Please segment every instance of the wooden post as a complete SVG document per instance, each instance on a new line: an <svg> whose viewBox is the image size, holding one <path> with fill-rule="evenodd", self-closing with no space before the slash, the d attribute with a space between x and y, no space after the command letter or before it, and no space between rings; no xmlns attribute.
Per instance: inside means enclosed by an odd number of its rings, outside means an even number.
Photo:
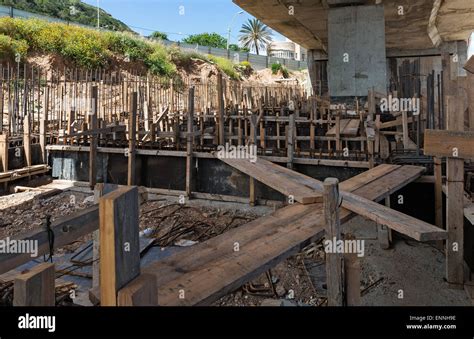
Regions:
<svg viewBox="0 0 474 339"><path fill-rule="evenodd" d="M193 161L193 128L194 106L194 87L192 86L189 90L188 106L187 129L187 146L186 169L186 194L189 199L192 193L192 183Z"/></svg>
<svg viewBox="0 0 474 339"><path fill-rule="evenodd" d="M46 139L47 135L46 127L47 123L45 119L41 119L40 122L40 134L39 139L40 143L41 155L41 160L43 164L47 164L48 163L47 158L47 151L46 147L47 141Z"/></svg>
<svg viewBox="0 0 474 339"><path fill-rule="evenodd" d="M118 306L158 306L157 289L157 280L155 275L143 273L119 290L118 295Z"/></svg>
<svg viewBox="0 0 474 339"><path fill-rule="evenodd" d="M391 229L386 226L387 225L377 224L377 230L379 243L381 248L386 250L390 248L391 238ZM389 196L385 198L385 206L389 207L390 209L390 196Z"/></svg>
<svg viewBox="0 0 474 339"><path fill-rule="evenodd" d="M340 112L338 111L336 115L335 133L336 137L336 149L337 151L341 150L341 142L340 137L341 133L340 126Z"/></svg>
<svg viewBox="0 0 474 339"><path fill-rule="evenodd" d="M334 244L341 239L341 231L339 215L339 192L338 179L334 178L327 178L324 182L324 192L323 196L324 200L324 213L326 229L326 241L330 241ZM343 277L343 255L334 249L330 253L326 253L327 292L328 306L343 306L344 302L343 293L344 278Z"/></svg>
<svg viewBox="0 0 474 339"><path fill-rule="evenodd" d="M408 150L409 146L408 124L408 120L407 111L402 111L402 125L403 141L403 145L405 150Z"/></svg>
<svg viewBox="0 0 474 339"><path fill-rule="evenodd" d="M438 157L434 157L434 172L435 184L434 188L435 202L435 225L441 228L444 228L443 221L443 213L442 178L442 160Z"/></svg>
<svg viewBox="0 0 474 339"><path fill-rule="evenodd" d="M345 297L345 305L350 306L359 306L361 303L361 292L360 288L361 274L360 259L357 253L345 253L343 256L344 263ZM351 235L347 235L345 238L346 241L356 241L355 237Z"/></svg>
<svg viewBox="0 0 474 339"><path fill-rule="evenodd" d="M257 137L256 128L256 124L257 118L255 114L250 115L250 140L249 147L257 147L256 142ZM255 206L256 202L255 185L255 180L254 178L250 176L249 179L249 203L251 206Z"/></svg>
<svg viewBox="0 0 474 339"><path fill-rule="evenodd" d="M225 106L224 108L223 86L223 82L222 75L220 72L218 75L217 81L218 103L218 137L219 145L225 145L224 130L224 114Z"/></svg>
<svg viewBox="0 0 474 339"><path fill-rule="evenodd" d="M289 124L287 136L287 168L292 169L293 167L294 147L294 137L295 121L294 114L290 114L289 117Z"/></svg>
<svg viewBox="0 0 474 339"><path fill-rule="evenodd" d="M116 190L104 196L100 200L99 210L100 228L100 284L101 306L117 306L117 292L140 274L139 224L138 217L139 212L138 197L138 187L121 187Z"/></svg>
<svg viewBox="0 0 474 339"><path fill-rule="evenodd" d="M446 220L448 236L446 247L447 280L451 287L456 288L460 288L464 282L464 210L463 206L464 192L464 160L453 157L447 157L447 222ZM446 100L447 104L447 130L453 130L462 131L464 127L464 111L462 101L453 96L447 96Z"/></svg>
<svg viewBox="0 0 474 339"><path fill-rule="evenodd" d="M14 293L13 306L55 306L55 266L51 263L41 263L25 273L23 273L16 277L14 281Z"/></svg>
<svg viewBox="0 0 474 339"><path fill-rule="evenodd" d="M29 167L32 165L31 144L31 137L30 118L28 113L24 118L23 131L23 145L25 157L25 162L27 167Z"/></svg>
<svg viewBox="0 0 474 339"><path fill-rule="evenodd" d="M97 177L97 134L94 133L97 128L97 122L98 100L98 90L97 86L93 86L91 92L92 101L91 99L90 129L93 131L90 137L90 142L89 165L89 184L91 189L94 189L96 183Z"/></svg>
<svg viewBox="0 0 474 339"><path fill-rule="evenodd" d="M135 155L136 133L137 106L137 92L133 92L132 95L130 111L128 122L129 143L128 156L128 177L127 184L130 186L135 184Z"/></svg>
<svg viewBox="0 0 474 339"><path fill-rule="evenodd" d="M0 155L1 159L2 169L3 172L7 172L8 170L9 159L8 155L9 143L9 139L8 134L1 134L0 137Z"/></svg>

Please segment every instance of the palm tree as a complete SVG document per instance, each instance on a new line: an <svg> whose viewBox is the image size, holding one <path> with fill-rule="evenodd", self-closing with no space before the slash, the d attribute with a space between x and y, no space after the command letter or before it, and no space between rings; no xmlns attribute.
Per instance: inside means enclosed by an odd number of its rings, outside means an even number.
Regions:
<svg viewBox="0 0 474 339"><path fill-rule="evenodd" d="M272 33L270 29L260 21L257 19L249 19L248 22L244 23L240 32L239 40L242 46L242 47L252 49L250 50L255 50L257 55L259 55L259 50L265 50L270 44L272 40Z"/></svg>

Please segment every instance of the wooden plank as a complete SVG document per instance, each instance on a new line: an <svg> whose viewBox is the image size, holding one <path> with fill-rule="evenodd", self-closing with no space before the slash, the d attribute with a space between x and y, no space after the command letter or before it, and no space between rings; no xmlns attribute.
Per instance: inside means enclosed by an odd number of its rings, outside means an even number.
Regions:
<svg viewBox="0 0 474 339"><path fill-rule="evenodd" d="M30 270L17 276L14 280L14 293L13 306L55 306L55 266L51 263L42 263L37 265Z"/></svg>
<svg viewBox="0 0 474 339"><path fill-rule="evenodd" d="M140 274L140 260L139 239L138 216L139 211L138 206L138 191L137 187L121 187L116 190L102 197L99 204L100 214L100 280L101 302L102 306L117 306L117 292Z"/></svg>
<svg viewBox="0 0 474 339"><path fill-rule="evenodd" d="M442 157L454 157L466 159L474 159L474 131L459 131L437 130L425 130L424 154L427 155Z"/></svg>
<svg viewBox="0 0 474 339"><path fill-rule="evenodd" d="M343 182L340 186L340 191L347 191L351 192L361 187L366 185L371 182L384 176L400 168L400 165L383 164L376 167L371 170L365 171Z"/></svg>
<svg viewBox="0 0 474 339"><path fill-rule="evenodd" d="M281 170L283 167L277 165L269 166L259 165L268 163L264 160L258 158L256 162L252 162L246 159L233 159L221 158L220 160L259 181L287 196L293 196L296 201L303 204L307 204L321 201L322 197L320 193L315 192L314 190L303 185L298 184L293 181L282 180L281 174Z"/></svg>
<svg viewBox="0 0 474 339"><path fill-rule="evenodd" d="M416 240L422 241L446 239L446 232L434 226L399 212L395 211L363 198L349 192L341 191L341 195L343 199L342 206L354 212L411 237ZM279 166L265 160L258 158L255 163L240 159L220 159L228 164L281 192L287 195L293 195L297 201L295 191L304 192L305 189L312 189L319 193L323 193L323 187L321 182L317 180L286 168ZM412 166L406 166L407 170L418 173L418 177L423 172L423 168ZM403 170L399 175L393 175L389 178L398 182L405 179ZM378 190L383 189L380 185L374 189Z"/></svg>
<svg viewBox="0 0 474 339"><path fill-rule="evenodd" d="M118 300L117 302L118 306L158 306L157 289L157 284L155 275L149 274L140 274L140 275L124 286L118 293Z"/></svg>
<svg viewBox="0 0 474 339"><path fill-rule="evenodd" d="M313 204L305 205L295 204L280 209L271 214L248 223L202 243L197 244L169 257L146 266L143 271L156 275L158 284L159 305L207 305L239 287L244 283L257 277L282 260L296 253L308 243L321 238L324 234L325 227L322 204ZM372 190L362 191L366 199L377 200L397 188L398 183L388 182L383 184L383 177L373 181L374 185L384 187L386 191L376 191ZM340 211L341 224L347 221L355 215L343 207ZM357 183L351 185L350 180L342 184L349 186L357 186ZM237 243L240 247L239 252L234 250Z"/></svg>
<svg viewBox="0 0 474 339"><path fill-rule="evenodd" d="M358 135L360 127L360 120L358 119L350 119L348 124L346 125L341 133L341 135L346 136L354 136L354 137Z"/></svg>
<svg viewBox="0 0 474 339"><path fill-rule="evenodd" d="M51 229L54 234L54 249L62 247L75 241L82 236L92 232L99 228L99 213L98 206L92 206L72 215L61 218L52 222ZM49 245L48 236L44 229L37 229L11 237L11 239L20 240L36 241L38 244L38 256L49 253ZM30 253L10 253L0 255L0 274L7 272L12 269L33 260Z"/></svg>
<svg viewBox="0 0 474 339"><path fill-rule="evenodd" d="M332 242L334 244L341 240L341 226L339 218L339 190L338 185L339 181L335 178L327 178L324 182L324 192L323 196L324 200L324 213L326 237L326 241ZM334 249L331 251L326 251L325 255L326 259L327 293L328 306L344 306L344 301L343 256L343 255Z"/></svg>

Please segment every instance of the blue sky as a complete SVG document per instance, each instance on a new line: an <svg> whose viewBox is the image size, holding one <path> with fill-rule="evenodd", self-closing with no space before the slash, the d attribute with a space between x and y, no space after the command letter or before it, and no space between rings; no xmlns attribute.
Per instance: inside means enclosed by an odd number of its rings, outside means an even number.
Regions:
<svg viewBox="0 0 474 339"><path fill-rule="evenodd" d="M190 34L196 34L206 32L216 32L227 38L227 30L233 18L241 9L230 0L99 0L100 7L129 26L140 34L147 35L156 30L167 33L170 40L178 41ZM246 12L236 15L231 28L231 43L237 43L240 28L244 22L253 17ZM274 31L274 40L284 40L283 36ZM83 0L83 2L96 6L98 0Z"/></svg>

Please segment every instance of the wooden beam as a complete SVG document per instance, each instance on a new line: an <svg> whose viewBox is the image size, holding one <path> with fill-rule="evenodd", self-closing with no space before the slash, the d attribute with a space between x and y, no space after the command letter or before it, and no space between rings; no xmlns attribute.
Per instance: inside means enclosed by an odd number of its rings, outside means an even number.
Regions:
<svg viewBox="0 0 474 339"><path fill-rule="evenodd" d="M157 289L157 280L155 275L143 273L124 286L118 293L118 297L117 306L158 306Z"/></svg>
<svg viewBox="0 0 474 339"><path fill-rule="evenodd" d="M101 306L116 306L118 291L140 274L140 257L138 216L139 212L138 199L138 191L137 187L121 187L116 190L104 196L100 200L100 282Z"/></svg>
<svg viewBox="0 0 474 339"><path fill-rule="evenodd" d="M446 157L468 159L474 159L474 131L437 130L425 130L424 153L426 155L441 157Z"/></svg>
<svg viewBox="0 0 474 339"><path fill-rule="evenodd" d="M324 182L324 204L323 202L326 236L326 241L335 244L341 240L341 228L339 216L339 193L338 180L334 178L327 178ZM343 255L334 248L330 251L326 251L326 265L327 287L327 294L328 306L344 306L344 281L343 274L344 266Z"/></svg>
<svg viewBox="0 0 474 339"><path fill-rule="evenodd" d="M13 306L55 306L55 266L51 263L42 263L37 265L30 270L19 275L14 280L14 291Z"/></svg>
<svg viewBox="0 0 474 339"><path fill-rule="evenodd" d="M446 162L447 174L447 198L446 209L448 238L446 244L446 262L447 280L451 288L461 288L464 281L464 182L464 160L457 157L456 158L448 157ZM464 106L461 100L454 96L447 96L446 100L447 108L447 129L454 131L462 131L464 128ZM457 146L458 149L463 147Z"/></svg>

